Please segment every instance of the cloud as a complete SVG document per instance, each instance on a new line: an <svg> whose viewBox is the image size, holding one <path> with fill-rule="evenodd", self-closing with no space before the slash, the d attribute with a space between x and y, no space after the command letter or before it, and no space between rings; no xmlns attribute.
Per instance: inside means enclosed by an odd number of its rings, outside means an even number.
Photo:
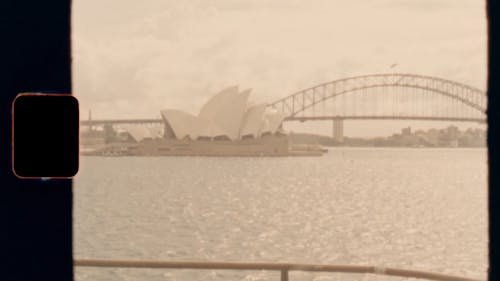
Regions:
<svg viewBox="0 0 500 281"><path fill-rule="evenodd" d="M269 102L304 88L347 76L394 71L434 75L484 88L486 80L486 20L480 3L465 0L453 1L406 0L397 2L390 0L370 1L208 1L151 1L143 6L134 1L125 1L117 12L114 5L101 5L97 12L90 8L100 5L90 0L88 4L74 4L73 52L74 90L80 96L82 108L96 108L96 116L122 116L127 115L150 116L167 107L195 112L211 95L228 86L238 84L243 88L253 88L252 97L259 102ZM394 69L388 69L393 63L398 63Z"/></svg>

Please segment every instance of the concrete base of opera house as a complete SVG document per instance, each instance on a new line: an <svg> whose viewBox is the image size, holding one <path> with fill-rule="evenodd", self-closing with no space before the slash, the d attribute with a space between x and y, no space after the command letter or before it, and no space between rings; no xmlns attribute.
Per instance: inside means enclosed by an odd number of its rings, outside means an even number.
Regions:
<svg viewBox="0 0 500 281"><path fill-rule="evenodd" d="M240 157L297 156L321 156L327 151L319 146L291 146L287 135L270 135L255 139L247 139L230 141L228 140L187 140L165 139L145 139L137 143L112 143L93 149L87 149L81 150L81 155L102 156L215 156L219 157L226 156Z"/></svg>

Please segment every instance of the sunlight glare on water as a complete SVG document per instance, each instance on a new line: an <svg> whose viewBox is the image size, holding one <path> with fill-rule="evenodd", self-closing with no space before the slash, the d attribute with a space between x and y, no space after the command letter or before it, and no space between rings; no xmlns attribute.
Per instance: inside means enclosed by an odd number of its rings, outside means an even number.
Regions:
<svg viewBox="0 0 500 281"><path fill-rule="evenodd" d="M93 258L151 260L253 261L317 263L328 264L379 265L424 270L457 275L486 278L487 261L487 149L410 149L333 148L324 157L252 158L164 157L81 157L81 168L74 185L74 256L78 258ZM277 272L237 271L78 268L74 269L77 281L96 280L280 280ZM388 280L385 276L291 272L289 280Z"/></svg>

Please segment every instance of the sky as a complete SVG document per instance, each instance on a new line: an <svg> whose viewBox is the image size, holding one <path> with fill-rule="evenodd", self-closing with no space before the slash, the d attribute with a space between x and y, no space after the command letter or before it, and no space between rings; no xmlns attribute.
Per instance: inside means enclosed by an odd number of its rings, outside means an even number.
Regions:
<svg viewBox="0 0 500 281"><path fill-rule="evenodd" d="M487 69L487 39L485 1L475 0L248 0L198 0L188 1L152 0L139 1L125 0L74 0L73 5L72 32L73 90L80 103L81 119L87 119L90 108L94 119L114 118L159 118L159 111L166 108L179 109L196 114L204 103L217 92L230 86L239 85L241 89L252 88L251 98L252 102L271 102L308 87L346 77L368 74L393 72L421 74L439 77L486 89ZM352 137L390 135L409 125L414 129L441 128L451 123L412 121L345 121L344 134ZM332 122L285 123L286 130L331 134ZM463 123L459 127L477 127L477 124Z"/></svg>

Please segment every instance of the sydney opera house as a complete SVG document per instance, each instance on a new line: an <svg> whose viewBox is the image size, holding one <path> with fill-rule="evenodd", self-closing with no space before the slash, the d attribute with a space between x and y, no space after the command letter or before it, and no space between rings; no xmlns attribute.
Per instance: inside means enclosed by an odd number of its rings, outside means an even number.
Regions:
<svg viewBox="0 0 500 281"><path fill-rule="evenodd" d="M126 144L111 144L96 154L145 155L236 156L286 156L299 154L304 152L292 151L288 137L283 131L282 124L286 115L278 111L270 108L263 104L249 104L249 98L250 90L241 91L235 86L223 90L207 101L202 107L197 116L177 109L166 109L160 111L163 122L162 126L154 127L149 127L134 125L123 127L134 142ZM308 154L323 154L319 149L305 153Z"/></svg>
<svg viewBox="0 0 500 281"><path fill-rule="evenodd" d="M269 134L276 134L280 129L285 116L281 112L269 110L265 104L249 105L248 101L250 90L238 91L238 87L231 87L222 91L210 99L201 109L197 116L179 110L171 109L162 110L161 115L165 123L164 137L168 138L198 140L207 139L214 140L228 140L232 141L250 138L259 138L264 135Z"/></svg>

